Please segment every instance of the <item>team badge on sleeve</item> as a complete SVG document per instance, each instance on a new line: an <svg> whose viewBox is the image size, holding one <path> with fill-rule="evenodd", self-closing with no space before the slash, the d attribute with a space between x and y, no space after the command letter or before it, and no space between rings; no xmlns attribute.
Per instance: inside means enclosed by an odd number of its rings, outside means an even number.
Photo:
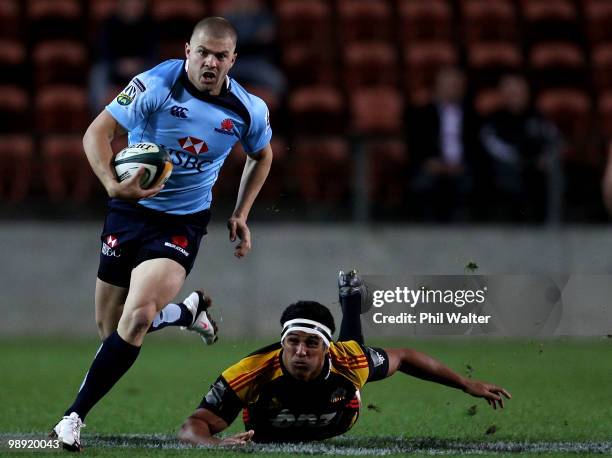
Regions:
<svg viewBox="0 0 612 458"><path fill-rule="evenodd" d="M116 100L120 105L125 106L130 105L136 97L140 92L144 92L146 89L145 85L137 78L134 78L122 92L118 95Z"/></svg>

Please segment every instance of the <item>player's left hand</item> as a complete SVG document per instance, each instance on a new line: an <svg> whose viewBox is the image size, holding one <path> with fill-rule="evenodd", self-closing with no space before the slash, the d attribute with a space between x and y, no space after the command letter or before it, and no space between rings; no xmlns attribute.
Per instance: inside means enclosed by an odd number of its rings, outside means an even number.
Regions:
<svg viewBox="0 0 612 458"><path fill-rule="evenodd" d="M496 385L475 380L469 380L466 384L464 390L467 393L475 397L481 397L486 399L489 404L496 410L498 404L502 408L504 408L504 401L502 395L508 399L512 398L511 394L503 388Z"/></svg>
<svg viewBox="0 0 612 458"><path fill-rule="evenodd" d="M227 437L220 441L218 445L224 446L243 445L251 441L254 434L254 430L249 430L249 431L238 433L234 435Z"/></svg>
<svg viewBox="0 0 612 458"><path fill-rule="evenodd" d="M250 231L246 223L246 219L234 216L228 219L227 225L229 232L229 237L231 242L235 242L238 237L240 241L236 247L233 255L240 259L250 252L251 248L251 238Z"/></svg>

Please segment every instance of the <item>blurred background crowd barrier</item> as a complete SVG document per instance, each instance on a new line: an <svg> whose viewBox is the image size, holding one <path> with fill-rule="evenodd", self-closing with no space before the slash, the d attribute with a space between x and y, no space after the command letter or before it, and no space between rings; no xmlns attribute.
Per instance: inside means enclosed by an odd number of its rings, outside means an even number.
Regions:
<svg viewBox="0 0 612 458"><path fill-rule="evenodd" d="M102 214L105 194L87 165L80 140L89 122L135 74L167 58L180 58L194 23L208 14L229 17L239 30L238 62L230 74L269 104L274 134L275 163L253 217L277 221L341 221L465 223L595 223L607 221L599 189L612 129L612 1L606 0L4 0L0 1L0 206L4 218L91 218ZM232 207L244 159L238 146L232 153L214 190L217 208Z"/></svg>

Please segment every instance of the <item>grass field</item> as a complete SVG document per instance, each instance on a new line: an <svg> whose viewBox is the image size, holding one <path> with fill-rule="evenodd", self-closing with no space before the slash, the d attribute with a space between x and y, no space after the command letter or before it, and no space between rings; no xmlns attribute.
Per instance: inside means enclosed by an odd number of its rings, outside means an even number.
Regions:
<svg viewBox="0 0 612 458"><path fill-rule="evenodd" d="M399 374L388 380L367 385L363 391L363 409L357 425L343 437L318 444L276 447L255 445L242 449L193 449L182 447L173 437L184 418L191 413L220 371L234 361L268 341L220 342L213 347L202 347L196 336L177 337L177 332L149 336L136 365L89 416L82 438L89 456L172 456L202 454L213 456L282 456L290 453L346 455L402 455L406 453L458 455L471 454L538 454L543 455L612 453L612 339L522 341L502 339L477 340L469 339L368 342L380 346L410 346L432 355L464 374L503 385L514 395L504 411L493 411L484 401L469 397L461 392ZM20 438L43 439L71 400L97 347L95 340L74 341L18 339L0 341L0 455L22 452L7 449L7 440ZM242 431L242 423L237 420L228 432ZM58 453L29 450L39 456Z"/></svg>

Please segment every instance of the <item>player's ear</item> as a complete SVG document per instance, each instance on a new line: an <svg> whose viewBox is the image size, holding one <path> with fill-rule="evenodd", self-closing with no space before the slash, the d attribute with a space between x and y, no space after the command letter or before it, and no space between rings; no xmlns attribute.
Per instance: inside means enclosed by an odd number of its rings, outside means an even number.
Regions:
<svg viewBox="0 0 612 458"><path fill-rule="evenodd" d="M190 45L187 41L185 44L185 57L188 59L190 52Z"/></svg>

